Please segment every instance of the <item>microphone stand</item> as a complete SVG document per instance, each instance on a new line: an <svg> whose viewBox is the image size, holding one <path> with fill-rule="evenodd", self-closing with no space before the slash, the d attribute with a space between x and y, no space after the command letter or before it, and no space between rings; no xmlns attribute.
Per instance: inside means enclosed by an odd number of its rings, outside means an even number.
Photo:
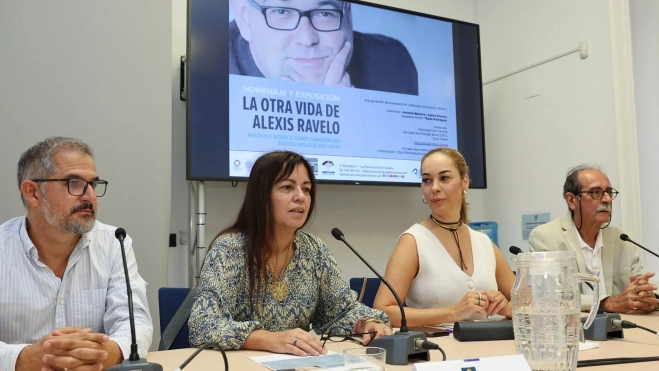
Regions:
<svg viewBox="0 0 659 371"><path fill-rule="evenodd" d="M136 341L135 325L134 320L132 293L129 277L124 245L124 240L126 236L126 231L122 228L118 228L115 232L115 237L119 240L121 249L127 292L129 311L129 316L131 335L131 352L128 360L125 360L120 364L108 368L108 371L164 371L160 364L149 362L139 357L138 348Z"/></svg>
<svg viewBox="0 0 659 371"><path fill-rule="evenodd" d="M437 346L433 343L427 342L427 335L422 332L408 330L403 306L399 297L396 292L387 280L383 277L345 240L344 234L338 228L334 228L331 233L337 240L341 241L348 246L357 257L385 284L395 297L401 312L401 323L400 330L392 335L374 339L370 342L368 346L379 347L386 350L386 363L392 365L407 365L410 357L422 360L429 361L430 359L429 351L421 347Z"/></svg>

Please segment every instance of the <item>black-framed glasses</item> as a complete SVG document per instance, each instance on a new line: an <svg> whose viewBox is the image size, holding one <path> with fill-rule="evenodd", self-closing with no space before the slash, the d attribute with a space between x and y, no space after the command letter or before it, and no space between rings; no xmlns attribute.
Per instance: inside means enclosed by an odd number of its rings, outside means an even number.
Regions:
<svg viewBox="0 0 659 371"><path fill-rule="evenodd" d="M253 0L247 0L250 5L261 12L266 20L266 24L272 29L288 31L294 30L298 27L302 17L307 17L315 30L323 32L329 32L339 30L342 24L342 20L344 13L345 1L341 9L313 9L304 11L294 8L282 7L262 6Z"/></svg>
<svg viewBox="0 0 659 371"><path fill-rule="evenodd" d="M577 193L587 193L595 200L599 200L603 197L604 193L608 194L611 198L612 200L616 198L619 193L616 189L612 188L603 189L599 188L595 188L587 191L581 191Z"/></svg>
<svg viewBox="0 0 659 371"><path fill-rule="evenodd" d="M84 195L90 185L96 194L96 197L101 197L106 193L107 187L108 182L104 180L97 180L89 181L79 178L61 178L59 179L33 179L32 182L66 182L69 194L76 196L80 196Z"/></svg>
<svg viewBox="0 0 659 371"><path fill-rule="evenodd" d="M358 333L335 333L336 330L344 331L342 328L331 329L327 334L322 335L320 339L323 343L323 348L328 340L334 342L353 341L363 345L363 342L359 339L355 337L360 337L366 335L371 335L372 340L378 332L376 331L372 332Z"/></svg>

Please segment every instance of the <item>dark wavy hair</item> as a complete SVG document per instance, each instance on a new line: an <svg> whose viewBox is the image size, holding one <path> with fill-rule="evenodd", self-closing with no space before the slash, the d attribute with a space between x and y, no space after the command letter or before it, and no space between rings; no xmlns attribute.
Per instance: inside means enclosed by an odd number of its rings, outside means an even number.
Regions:
<svg viewBox="0 0 659 371"><path fill-rule="evenodd" d="M254 297L260 298L259 302L263 303L265 284L267 280L267 261L274 254L276 246L271 196L274 185L290 176L298 165L303 165L306 169L311 182L310 199L310 209L302 228L309 222L315 209L316 181L312 167L304 157L291 151L273 151L260 156L255 162L250 173L244 200L235 222L230 226L221 231L216 238L226 233L233 232L240 232L246 236L245 255L245 263L249 285L249 307L253 309Z"/></svg>

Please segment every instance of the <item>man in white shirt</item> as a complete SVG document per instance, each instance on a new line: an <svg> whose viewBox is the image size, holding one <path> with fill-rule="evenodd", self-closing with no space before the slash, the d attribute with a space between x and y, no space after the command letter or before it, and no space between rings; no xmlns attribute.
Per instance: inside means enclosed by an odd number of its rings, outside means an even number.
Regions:
<svg viewBox="0 0 659 371"><path fill-rule="evenodd" d="M131 342L127 293L120 247L114 236L115 228L96 221L97 198L104 195L108 183L98 178L91 148L81 141L73 138L51 137L35 145L22 154L18 164L17 178L22 199L26 209L26 216L10 220L0 226L0 341L0 371L71 370L75 369L100 370L119 363L130 355ZM137 340L140 356L145 357L151 344L153 328L146 297L146 283L138 273L131 240L128 236L125 241L126 254L133 297Z"/></svg>
<svg viewBox="0 0 659 371"><path fill-rule="evenodd" d="M607 176L595 166L582 165L571 169L568 173L564 186L563 193L569 209L568 213L562 217L544 225L534 228L530 235L529 240L531 251L539 252L548 251L576 251L579 272L592 274L600 278L600 306L605 312L626 313L649 313L659 308L659 300L652 291L658 288L648 281L654 276L653 272L644 273L642 253L639 248L627 242L620 240L620 235L624 232L618 228L610 225L612 202L618 193L611 185ZM582 309L588 310L592 303L592 295L581 295Z"/></svg>

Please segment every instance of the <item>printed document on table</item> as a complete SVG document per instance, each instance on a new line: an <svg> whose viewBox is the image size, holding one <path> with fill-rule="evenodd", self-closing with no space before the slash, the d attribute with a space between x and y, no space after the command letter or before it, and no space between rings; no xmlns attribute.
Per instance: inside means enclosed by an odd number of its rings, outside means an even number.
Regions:
<svg viewBox="0 0 659 371"><path fill-rule="evenodd" d="M335 352L328 351L327 355L301 357L292 355L278 354L264 356L248 357L250 359L272 370L277 371L315 370L332 371L344 371L344 359L343 355Z"/></svg>

